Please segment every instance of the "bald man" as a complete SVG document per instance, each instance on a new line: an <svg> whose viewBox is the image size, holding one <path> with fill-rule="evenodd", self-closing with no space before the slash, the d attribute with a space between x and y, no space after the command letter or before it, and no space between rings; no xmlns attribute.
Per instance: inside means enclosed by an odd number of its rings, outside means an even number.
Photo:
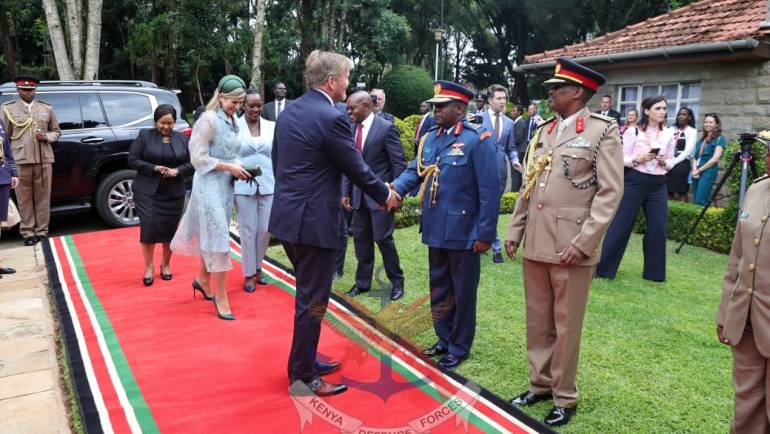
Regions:
<svg viewBox="0 0 770 434"><path fill-rule="evenodd" d="M358 262L355 283L346 295L353 296L370 291L374 265L374 243L378 244L387 276L392 285L391 292L391 300L397 300L404 296L403 282L404 278L393 236L395 220L393 214L380 209L379 204L343 178L342 199L342 206L353 213L351 228L354 239L355 254ZM374 104L370 94L361 90L350 96L347 101L347 113L353 123L354 143L357 150L362 153L364 161L377 176L384 181L391 182L406 169L406 163L398 129L391 123L373 113Z"/></svg>

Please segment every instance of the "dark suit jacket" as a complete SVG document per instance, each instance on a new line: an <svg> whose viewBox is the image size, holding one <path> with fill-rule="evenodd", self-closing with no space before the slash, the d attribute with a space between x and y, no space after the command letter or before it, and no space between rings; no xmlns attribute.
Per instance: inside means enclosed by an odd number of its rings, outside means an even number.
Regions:
<svg viewBox="0 0 770 434"><path fill-rule="evenodd" d="M513 132L515 147L520 161L523 165L523 157L527 148L528 143L527 134L528 125L526 120L521 116L514 121L514 128Z"/></svg>
<svg viewBox="0 0 770 434"><path fill-rule="evenodd" d="M6 185L11 184L11 177L18 177L18 173L17 169L10 145L10 142L1 122L0 124L0 141L2 141L3 151L5 160L0 162L0 185Z"/></svg>
<svg viewBox="0 0 770 434"><path fill-rule="evenodd" d="M289 105L279 118L276 124L272 155L276 183L268 230L281 241L330 249L338 249L342 214L340 200L341 176L345 175L378 203L385 204L389 195L389 189L365 164L360 153L355 149L353 135L348 118L337 110L322 92L312 89Z"/></svg>
<svg viewBox="0 0 770 434"><path fill-rule="evenodd" d="M406 169L406 163L398 129L391 123L374 115L370 130L367 135L362 155L364 161L374 173L382 180L386 182L391 182ZM355 210L363 207L374 210L379 209L379 203L362 193L361 189L354 185L344 176L343 181L343 196L351 198L352 206Z"/></svg>
<svg viewBox="0 0 770 434"><path fill-rule="evenodd" d="M171 197L185 196L185 178L193 175L195 170L191 163L188 148L188 137L176 131L172 131L170 144L173 155L173 160L161 162L161 151L163 146L167 146L162 143L162 135L154 128L141 130L139 134L130 147L128 159L128 166L137 171L132 187L136 191L149 195L154 195L162 178L170 183L169 193ZM179 175L173 178L163 178L161 174L154 171L155 165L162 165L179 170Z"/></svg>
<svg viewBox="0 0 770 434"><path fill-rule="evenodd" d="M395 116L391 114L383 111L382 111L381 112L375 113L375 117L379 117L383 119L392 123L394 123Z"/></svg>
<svg viewBox="0 0 770 434"><path fill-rule="evenodd" d="M275 100L265 104L261 113L261 117L274 122L276 121L276 109ZM284 99L284 103L282 109L285 111L288 106L294 100Z"/></svg>
<svg viewBox="0 0 770 434"><path fill-rule="evenodd" d="M608 116L614 118L619 126L621 121L621 116L619 112L613 109L609 109L608 112ZM601 114L602 112L601 110L594 112Z"/></svg>

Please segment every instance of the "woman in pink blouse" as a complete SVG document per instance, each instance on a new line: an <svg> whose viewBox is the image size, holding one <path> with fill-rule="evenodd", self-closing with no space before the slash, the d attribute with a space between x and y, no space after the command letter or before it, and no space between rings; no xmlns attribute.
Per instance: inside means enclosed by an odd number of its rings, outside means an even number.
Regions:
<svg viewBox="0 0 770 434"><path fill-rule="evenodd" d="M673 160L675 148L671 129L666 128L667 106L664 96L647 97L642 103L642 114L636 133L634 128L627 129L623 136L625 173L624 194L616 215L608 230L604 241L601 260L597 267L596 274L601 277L614 278L616 274L629 240L635 220L640 208L644 209L646 220L646 231L643 239L644 261L643 279L661 282L665 280L665 264L667 220L667 188L666 184L667 162Z"/></svg>

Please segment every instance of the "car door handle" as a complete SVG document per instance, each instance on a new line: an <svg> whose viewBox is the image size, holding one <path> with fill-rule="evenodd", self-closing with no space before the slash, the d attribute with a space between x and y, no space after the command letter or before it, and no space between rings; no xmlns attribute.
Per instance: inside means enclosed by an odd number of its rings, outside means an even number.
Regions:
<svg viewBox="0 0 770 434"><path fill-rule="evenodd" d="M102 137L95 137L91 136L93 137L87 137L80 140L80 142L85 144L90 143L100 143L104 141L104 138Z"/></svg>

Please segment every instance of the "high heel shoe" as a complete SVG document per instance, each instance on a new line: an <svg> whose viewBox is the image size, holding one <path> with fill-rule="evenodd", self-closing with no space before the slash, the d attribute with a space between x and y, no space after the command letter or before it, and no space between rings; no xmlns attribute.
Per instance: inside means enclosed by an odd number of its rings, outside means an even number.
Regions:
<svg viewBox="0 0 770 434"><path fill-rule="evenodd" d="M145 286L149 286L153 285L154 281L154 278L152 277L146 278L148 277L143 277L143 283Z"/></svg>
<svg viewBox="0 0 770 434"><path fill-rule="evenodd" d="M255 280L256 283L260 285L267 285L268 283L261 270L262 269L258 270Z"/></svg>
<svg viewBox="0 0 770 434"><path fill-rule="evenodd" d="M219 318L219 319L226 320L235 320L235 316L231 313L227 314L223 314L219 312L218 306L216 303L216 297L214 296L213 295L212 300L215 306L216 311Z"/></svg>
<svg viewBox="0 0 770 434"><path fill-rule="evenodd" d="M206 294L204 290L200 284L197 280L193 280L192 282L192 286L194 290L193 293L193 298L195 298L195 290L200 291L206 300L213 300L213 296L210 296Z"/></svg>
<svg viewBox="0 0 770 434"><path fill-rule="evenodd" d="M161 263L160 268L160 275L163 281L168 281L172 280L172 274L170 273L167 274L163 273L163 266Z"/></svg>

